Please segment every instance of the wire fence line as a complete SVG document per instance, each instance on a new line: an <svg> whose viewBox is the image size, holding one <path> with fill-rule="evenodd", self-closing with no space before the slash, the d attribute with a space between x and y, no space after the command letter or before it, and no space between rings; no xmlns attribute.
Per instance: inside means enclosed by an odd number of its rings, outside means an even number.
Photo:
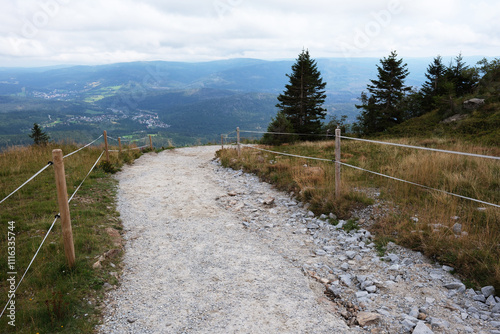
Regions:
<svg viewBox="0 0 500 334"><path fill-rule="evenodd" d="M11 193L6 197L2 200L1 199L0 204L2 203L17 192L34 179L40 174L53 164L52 162L48 162L48 164L44 167L41 169L25 182Z"/></svg>
<svg viewBox="0 0 500 334"><path fill-rule="evenodd" d="M87 147L93 144L97 141L103 137L103 135L100 136L96 139L90 143L75 151L71 153L64 156L63 158L66 158L71 156L82 150Z"/></svg>
<svg viewBox="0 0 500 334"><path fill-rule="evenodd" d="M40 251L48 236L52 230L56 222L60 217L60 213L58 213L42 241L24 273L18 283L16 287L1 313L0 314L0 318L2 317L8 305L16 293L20 285L23 281L27 273L31 267L35 259L38 255ZM96 166L102 157L105 152L104 150L99 157L93 165L88 173L84 178L80 184L75 190L71 196L68 200L68 205L72 201L75 196ZM50 165L46 166L47 167Z"/></svg>
<svg viewBox="0 0 500 334"><path fill-rule="evenodd" d="M387 145L399 147L416 149L436 152L460 155L474 157L485 158L497 160L500 160L500 157L478 154L448 150L436 149L419 146L400 144L381 141L377 141L345 136L340 136L340 138L349 140L365 142L377 144ZM288 135L312 136L327 137L336 137L335 134L301 134L289 133L260 131L240 130L240 132L251 133L265 134Z"/></svg>
<svg viewBox="0 0 500 334"><path fill-rule="evenodd" d="M25 182L15 190L6 197L0 201L0 205L2 203L10 197L20 190L25 186L31 181L53 164L51 161L48 164L37 172ZM66 158L71 156L77 153L87 147L88 147L96 142L104 136L102 135L96 139L90 143L89 143L77 150L69 154L64 156L63 158Z"/></svg>
<svg viewBox="0 0 500 334"><path fill-rule="evenodd" d="M246 147L275 154L305 159L314 160L337 163L337 162L341 165L355 169L373 174L379 176L394 180L405 183L420 187L429 190L439 192L449 195L468 200L478 203L500 208L500 205L476 199L469 197L456 194L440 189L434 188L416 183L384 174L372 171L338 161L334 159L329 159L313 157L302 156L298 155L290 154L274 151L263 149L251 145L241 144L239 145Z"/></svg>
<svg viewBox="0 0 500 334"><path fill-rule="evenodd" d="M380 141L376 141L357 138L352 137L340 136L340 138L349 140L365 142L377 144L387 145L399 147L416 149L436 152L460 155L474 157L485 158L497 160L500 160L500 157L494 156L485 155L463 152L447 150L436 149L418 146L400 144Z"/></svg>
<svg viewBox="0 0 500 334"><path fill-rule="evenodd" d="M264 134L268 134L287 135L308 136L328 137L335 137L334 135L326 134L315 134L295 133L286 133L278 132L260 131L240 130L240 132L247 133Z"/></svg>

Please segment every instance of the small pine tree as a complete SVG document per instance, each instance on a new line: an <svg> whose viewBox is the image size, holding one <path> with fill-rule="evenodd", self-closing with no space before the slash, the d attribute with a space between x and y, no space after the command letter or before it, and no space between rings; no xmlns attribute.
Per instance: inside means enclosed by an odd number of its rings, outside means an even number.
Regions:
<svg viewBox="0 0 500 334"><path fill-rule="evenodd" d="M50 138L42 129L37 123L34 123L34 125L29 136L29 137L33 139L35 145L43 145L47 144Z"/></svg>
<svg viewBox="0 0 500 334"><path fill-rule="evenodd" d="M280 145L284 143L287 143L296 141L298 136L289 133L294 133L292 123L288 120L283 112L278 112L275 118L274 117L268 127L267 131L270 132L265 134L262 139L262 144L273 145ZM272 134L274 133L280 133L278 134Z"/></svg>
<svg viewBox="0 0 500 334"><path fill-rule="evenodd" d="M436 98L445 94L446 92L446 72L447 70L445 66L442 62L442 57L438 55L428 67L426 75L427 80L422 86L421 90L423 97L422 106L425 111L430 111L436 107Z"/></svg>
<svg viewBox="0 0 500 334"><path fill-rule="evenodd" d="M291 123L295 133L310 134L321 134L322 122L326 115L326 110L322 106L326 98L325 91L326 82L324 82L319 71L315 60L311 59L309 51L303 50L292 67L292 73L287 75L290 83L285 86L286 90L278 96L279 103L276 105ZM304 139L316 139L312 136L309 138L304 136Z"/></svg>
<svg viewBox="0 0 500 334"><path fill-rule="evenodd" d="M367 85L367 89L370 95L363 92L360 99L363 104L355 106L359 109L363 109L358 117L358 126L362 133L366 134L370 134L383 131L397 124L402 123L405 119L405 115L403 103L406 94L411 88L405 86L404 81L409 74L406 63L401 59L397 59L397 55L396 51L392 51L389 57L380 60L381 66L377 65L378 75L378 80L370 80L371 84Z"/></svg>

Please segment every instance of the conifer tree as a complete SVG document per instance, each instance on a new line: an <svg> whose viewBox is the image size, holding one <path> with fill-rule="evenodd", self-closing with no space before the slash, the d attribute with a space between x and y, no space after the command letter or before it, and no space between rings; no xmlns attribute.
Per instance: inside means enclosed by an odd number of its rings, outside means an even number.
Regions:
<svg viewBox="0 0 500 334"><path fill-rule="evenodd" d="M46 133L42 131L41 127L36 123L34 123L34 125L32 129L31 128L32 133L28 136L33 139L35 145L43 145L47 144L50 138Z"/></svg>
<svg viewBox="0 0 500 334"><path fill-rule="evenodd" d="M397 124L402 123L405 119L405 113L403 104L406 92L411 89L405 86L404 81L408 75L407 64L401 59L397 59L397 55L396 51L392 51L389 57L380 60L381 66L377 64L378 76L378 80L370 80L371 84L367 85L368 94L363 92L360 99L363 104L355 106L359 109L363 109L358 117L358 130L364 134L370 134L383 131Z"/></svg>
<svg viewBox="0 0 500 334"><path fill-rule="evenodd" d="M295 133L308 134L320 134L322 126L322 121L326 115L326 110L322 106L326 98L325 91L326 82L324 82L319 71L315 60L311 59L309 51L303 50L292 67L292 73L287 75L289 82L285 87L285 91L278 96L279 103L276 105L291 123ZM314 139L318 137L301 137L307 139Z"/></svg>
<svg viewBox="0 0 500 334"><path fill-rule="evenodd" d="M422 107L427 111L431 111L436 105L436 97L444 95L446 92L446 76L447 70L445 66L442 61L442 57L438 55L428 67L426 75L427 80L422 86L421 91L423 95L423 103Z"/></svg>

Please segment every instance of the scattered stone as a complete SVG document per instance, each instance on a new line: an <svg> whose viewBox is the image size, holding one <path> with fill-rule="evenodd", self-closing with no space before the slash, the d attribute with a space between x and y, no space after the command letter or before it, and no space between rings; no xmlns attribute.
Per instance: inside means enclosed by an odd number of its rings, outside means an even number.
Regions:
<svg viewBox="0 0 500 334"><path fill-rule="evenodd" d="M452 228L453 232L457 235L461 235L462 231L462 224L456 223L455 223Z"/></svg>
<svg viewBox="0 0 500 334"><path fill-rule="evenodd" d="M357 315L357 319L358 323L361 327L368 326L372 325L376 323L380 320L380 315L376 313L363 312L359 312Z"/></svg>
<svg viewBox="0 0 500 334"><path fill-rule="evenodd" d="M412 333L413 334L433 334L433 331L422 322L418 322Z"/></svg>
<svg viewBox="0 0 500 334"><path fill-rule="evenodd" d="M449 283L444 285L444 287L450 290L456 290L464 287L466 286L462 283L456 282L452 283Z"/></svg>
<svg viewBox="0 0 500 334"><path fill-rule="evenodd" d="M274 204L275 200L275 198L271 197L266 198L263 202L264 205L266 205L270 206Z"/></svg>
<svg viewBox="0 0 500 334"><path fill-rule="evenodd" d="M481 293L483 294L485 298L489 298L488 297L495 294L495 288L492 286L486 286L481 289Z"/></svg>
<svg viewBox="0 0 500 334"><path fill-rule="evenodd" d="M101 269L102 267L102 265L100 261L98 261L94 263L92 267L94 269Z"/></svg>
<svg viewBox="0 0 500 334"><path fill-rule="evenodd" d="M349 259L353 259L356 255L356 252L352 251L348 251L347 250L346 255Z"/></svg>
<svg viewBox="0 0 500 334"><path fill-rule="evenodd" d="M317 250L315 250L315 254L319 256L323 256L327 254L326 251L319 249Z"/></svg>

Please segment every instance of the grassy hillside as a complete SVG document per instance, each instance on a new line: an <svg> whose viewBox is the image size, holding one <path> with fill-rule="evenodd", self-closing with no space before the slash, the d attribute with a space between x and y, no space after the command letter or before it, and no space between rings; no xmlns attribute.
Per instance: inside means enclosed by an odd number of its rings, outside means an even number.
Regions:
<svg viewBox="0 0 500 334"><path fill-rule="evenodd" d="M379 135L382 137L396 138L401 137L411 137L426 138L438 136L444 138L458 138L470 142L491 146L500 146L500 102L488 103L474 111L468 111L460 108L457 113L451 113L443 114L436 110L419 117L411 119L401 124L389 129L386 133ZM454 116L459 120L451 120L450 116Z"/></svg>
<svg viewBox="0 0 500 334"><path fill-rule="evenodd" d="M231 149L220 151L219 156L223 164L237 169L241 168L254 173L284 190L291 192L300 200L310 203L310 208L317 214L335 213L341 219L351 219L353 211L371 206L372 216L377 222L373 225L363 225L364 222L352 222L350 226L359 224L375 233L380 250L390 240L420 251L439 262L452 266L466 280L467 286L476 287L492 284L500 290L500 209L392 180L346 167L342 167L342 198L335 198L334 163L287 157L245 148L239 160L236 151ZM342 162L430 187L500 205L500 166L497 160L461 156L343 140L342 145ZM500 156L500 148L467 143L459 138L448 139L429 137L428 138L396 139L390 141L398 143L496 156ZM335 145L333 141L312 143L308 142L277 147L268 147L268 149L297 155L330 159L334 158ZM455 234L453 226L457 223L462 224L462 233ZM379 197L372 195L379 192Z"/></svg>
<svg viewBox="0 0 500 334"><path fill-rule="evenodd" d="M58 220L15 295L15 327L8 325L6 314L0 319L0 327L4 333L91 333L99 315L98 302L107 284L116 285L120 267L111 263L118 263L121 247L113 244L112 234L119 234L121 223L115 207L115 196L116 182L108 172L117 168L125 162L131 162L141 154L135 150L127 154L112 154L111 164L100 164L83 185L70 205L76 260L75 268L68 268L62 243L61 224ZM7 235L15 236L15 266L17 284L53 222L58 209L53 167L49 167L35 179L0 205L0 226L3 236L0 240L0 258L6 259L0 263L0 306L2 310L7 302L9 287L7 283L7 273L14 270L7 267ZM52 160L52 149L61 148L66 155L78 148L70 144L59 145L53 144L46 146L34 146L10 149L0 154L0 201ZM103 147L89 147L64 160L69 196L73 193L102 152ZM100 268L93 268L93 264L105 253L112 249L118 249L116 257L105 257Z"/></svg>

